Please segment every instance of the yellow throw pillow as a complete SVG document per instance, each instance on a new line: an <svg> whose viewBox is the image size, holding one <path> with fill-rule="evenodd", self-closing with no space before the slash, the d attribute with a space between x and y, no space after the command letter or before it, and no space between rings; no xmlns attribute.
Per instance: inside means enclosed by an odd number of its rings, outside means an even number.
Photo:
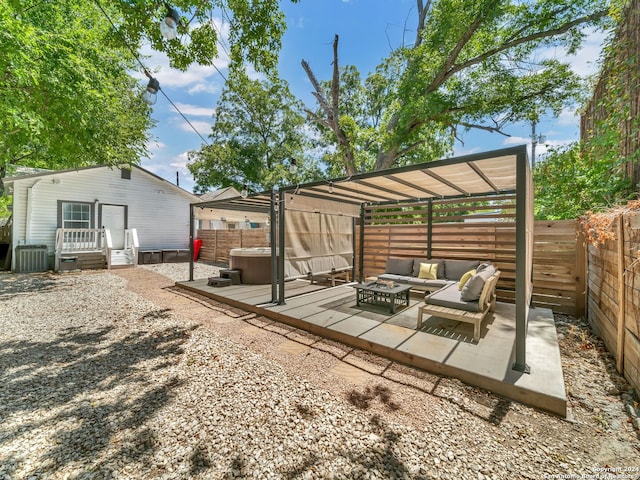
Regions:
<svg viewBox="0 0 640 480"><path fill-rule="evenodd" d="M438 264L420 263L420 269L418 278L425 279L436 280L437 276Z"/></svg>
<svg viewBox="0 0 640 480"><path fill-rule="evenodd" d="M465 272L459 282L458 288L460 292L462 290L467 281L477 273L475 269Z"/></svg>

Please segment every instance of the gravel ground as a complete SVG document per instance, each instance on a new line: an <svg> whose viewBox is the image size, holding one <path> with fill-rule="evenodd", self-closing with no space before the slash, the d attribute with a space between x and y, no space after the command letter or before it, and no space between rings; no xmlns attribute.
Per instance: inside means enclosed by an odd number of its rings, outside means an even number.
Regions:
<svg viewBox="0 0 640 480"><path fill-rule="evenodd" d="M569 422L453 380L404 367L236 309L175 290L172 282L186 279L186 264L161 264L110 273L0 275L0 479L124 478L128 479L335 478L448 478L452 479L575 478L640 478L640 442L637 395L616 372L611 358L583 322L563 315L556 318L572 416ZM198 263L195 277L215 275L216 268Z"/></svg>

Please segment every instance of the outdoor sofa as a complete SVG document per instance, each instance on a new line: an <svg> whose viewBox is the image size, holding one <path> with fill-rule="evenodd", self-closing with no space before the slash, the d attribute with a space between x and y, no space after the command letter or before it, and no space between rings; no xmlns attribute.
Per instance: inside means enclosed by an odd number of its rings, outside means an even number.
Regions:
<svg viewBox="0 0 640 480"><path fill-rule="evenodd" d="M459 282L463 275L467 272L477 268L481 262L476 260L442 259L408 258L388 257L386 264L385 273L379 275L377 279L384 280L391 280L400 284L407 284L411 285L413 290L418 290L432 292L436 291L452 283ZM431 272L433 275L425 275L423 264L430 265L438 264ZM421 276L421 268L423 271Z"/></svg>
<svg viewBox="0 0 640 480"><path fill-rule="evenodd" d="M481 324L490 312L494 311L496 299L496 285L501 273L491 263L472 260L404 258L389 257L387 261L385 272L377 278L384 280L392 280L398 283L409 284L414 288L428 292L425 298L425 303L419 307L418 314L417 329L422 328L422 320L425 313L439 317L474 324L474 342L479 341Z"/></svg>

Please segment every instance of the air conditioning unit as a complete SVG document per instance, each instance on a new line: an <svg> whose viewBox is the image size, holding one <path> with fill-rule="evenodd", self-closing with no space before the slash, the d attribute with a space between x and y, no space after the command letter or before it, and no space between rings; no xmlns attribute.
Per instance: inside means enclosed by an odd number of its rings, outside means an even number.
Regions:
<svg viewBox="0 0 640 480"><path fill-rule="evenodd" d="M15 247L16 259L16 267L15 269L17 273L26 273L43 272L49 270L48 250L46 245L20 245Z"/></svg>

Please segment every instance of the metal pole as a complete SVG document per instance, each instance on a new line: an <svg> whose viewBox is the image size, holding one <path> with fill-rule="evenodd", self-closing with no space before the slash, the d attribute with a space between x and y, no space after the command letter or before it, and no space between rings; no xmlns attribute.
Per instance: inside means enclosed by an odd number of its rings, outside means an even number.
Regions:
<svg viewBox="0 0 640 480"><path fill-rule="evenodd" d="M529 244L527 240L528 216L528 161L525 147L522 152L516 156L516 277L515 285L516 317L515 361L511 369L525 373L530 373L530 368L526 361L526 351L527 325L529 309L527 266L529 259Z"/></svg>
<svg viewBox="0 0 640 480"><path fill-rule="evenodd" d="M356 261L355 263L356 257L356 231L357 223L355 218L352 218L352 264L351 277L352 281L355 281L357 272L356 269Z"/></svg>
<svg viewBox="0 0 640 480"><path fill-rule="evenodd" d="M189 239L189 281L194 281L194 254L193 256L194 250L194 230L195 224L194 205L190 205L190 216Z"/></svg>
<svg viewBox="0 0 640 480"><path fill-rule="evenodd" d="M359 269L359 277L358 281L361 283L363 282L364 256L364 247L365 231L364 233L365 225L365 211L364 204L361 204L360 211L360 246Z"/></svg>
<svg viewBox="0 0 640 480"><path fill-rule="evenodd" d="M427 225L428 230L427 233L427 258L431 260L432 254L432 238L433 216L433 204L432 199L428 199L428 209L427 216L428 214Z"/></svg>
<svg viewBox="0 0 640 480"><path fill-rule="evenodd" d="M536 146L538 142L536 134L536 122L537 124L536 120L532 121L532 132L531 136L532 140L532 169L535 165L536 159Z"/></svg>
<svg viewBox="0 0 640 480"><path fill-rule="evenodd" d="M284 203L285 196L284 192L280 192L279 197L278 223L279 239L279 256L278 261L279 267L278 271L279 289L278 305L285 305L285 285L284 276L285 238L285 201Z"/></svg>
<svg viewBox="0 0 640 480"><path fill-rule="evenodd" d="M277 251L277 230L279 223L276 216L276 192L272 191L271 195L270 218L270 238L272 262L272 277L271 281L272 287L272 297L271 302L274 303L277 301L277 287L279 275L278 274L279 265Z"/></svg>

